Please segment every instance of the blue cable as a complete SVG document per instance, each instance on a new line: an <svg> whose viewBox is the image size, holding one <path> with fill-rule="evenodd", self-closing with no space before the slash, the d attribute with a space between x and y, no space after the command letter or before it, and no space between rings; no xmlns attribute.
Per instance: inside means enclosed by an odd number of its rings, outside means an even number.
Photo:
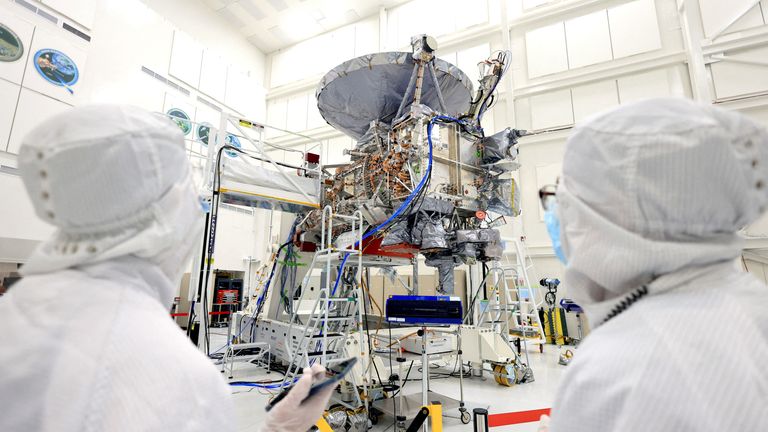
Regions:
<svg viewBox="0 0 768 432"><path fill-rule="evenodd" d="M370 231L363 235L362 240L365 240L373 235L402 213L403 210L409 205L416 195L424 186L428 180L427 175L424 175L418 185L396 211L390 217ZM431 135L434 124L440 120L465 124L465 122L453 117L443 115L439 115L430 119L427 128L427 138L429 146L429 156L427 170L430 174L433 160L433 145ZM344 257L340 264L339 271L331 295L334 295L339 284L341 273L350 254L348 252ZM355 242L353 247L358 246L359 242Z"/></svg>
<svg viewBox="0 0 768 432"><path fill-rule="evenodd" d="M272 268L268 279L258 299L257 300L256 307L254 310L254 315L250 316L255 320L255 316L258 312L268 290L277 267L277 263L279 260L279 254L280 250L278 250L278 253L275 258L275 263ZM297 221L294 221L294 224L291 229L289 233L289 237L286 243L291 242L293 238L295 231ZM227 343L209 354L215 354L219 352L223 349L231 345L231 340L228 340ZM238 333L234 338L238 338L243 332L245 329L243 326Z"/></svg>
<svg viewBox="0 0 768 432"><path fill-rule="evenodd" d="M233 386L254 387L268 389L279 389L283 388L282 384L261 384L253 382L232 382L228 385ZM299 378L294 378L293 382L289 385L294 385Z"/></svg>

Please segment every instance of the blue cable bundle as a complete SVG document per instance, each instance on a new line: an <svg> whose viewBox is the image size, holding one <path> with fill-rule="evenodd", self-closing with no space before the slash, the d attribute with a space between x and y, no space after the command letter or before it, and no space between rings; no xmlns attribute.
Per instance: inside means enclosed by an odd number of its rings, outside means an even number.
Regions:
<svg viewBox="0 0 768 432"><path fill-rule="evenodd" d="M438 121L455 122L461 124L466 124L465 122L453 117L442 115L438 115L430 119L427 128L427 139L429 147L429 155L426 173L422 178L417 186L395 212L383 222L363 235L362 240L366 240L375 234L381 229L386 226L394 219L400 215L410 204L424 186L428 180L429 174L431 174L433 159L433 145L431 135L434 124ZM341 261L338 272L331 295L334 295L338 287L342 271L347 260L350 254L348 252ZM358 242L355 242L354 246L358 246Z"/></svg>

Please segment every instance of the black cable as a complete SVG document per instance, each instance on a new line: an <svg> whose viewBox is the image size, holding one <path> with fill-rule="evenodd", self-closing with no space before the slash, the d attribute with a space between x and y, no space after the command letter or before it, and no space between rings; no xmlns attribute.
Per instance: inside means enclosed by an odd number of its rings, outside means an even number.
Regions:
<svg viewBox="0 0 768 432"><path fill-rule="evenodd" d="M367 317L371 310L372 309L370 295L370 291L368 291L369 294L364 297L363 301L366 312L366 318L364 319L365 331L366 331L369 349L369 353L374 352L370 332L370 326ZM379 383L383 385L375 360L375 358L371 357L375 372ZM368 269L366 268L365 272L361 276L361 281L364 274L365 277L364 286L369 287L368 283L369 279ZM366 303L365 298L368 298L368 303Z"/></svg>
<svg viewBox="0 0 768 432"><path fill-rule="evenodd" d="M397 396L399 392L403 389L409 380L410 373L412 369L414 363L413 359L409 366L408 370L400 388L396 390L392 397L393 398ZM411 381L415 381L415 378L414 380Z"/></svg>

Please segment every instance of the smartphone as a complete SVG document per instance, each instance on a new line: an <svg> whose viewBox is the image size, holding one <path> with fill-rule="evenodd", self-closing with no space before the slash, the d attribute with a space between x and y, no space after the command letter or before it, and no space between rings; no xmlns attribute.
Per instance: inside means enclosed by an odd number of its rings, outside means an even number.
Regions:
<svg viewBox="0 0 768 432"><path fill-rule="evenodd" d="M326 377L323 379L314 383L310 389L308 396L303 400L306 400L312 397L321 390L329 386L334 386L340 382L353 368L357 361L357 357L353 357L330 366L326 371ZM288 394L291 389L290 387L281 393L266 405L266 410L269 411Z"/></svg>

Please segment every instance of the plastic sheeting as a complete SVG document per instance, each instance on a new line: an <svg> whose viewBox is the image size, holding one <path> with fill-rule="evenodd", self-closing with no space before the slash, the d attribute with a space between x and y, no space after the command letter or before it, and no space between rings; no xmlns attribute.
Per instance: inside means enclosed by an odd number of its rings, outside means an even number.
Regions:
<svg viewBox="0 0 768 432"><path fill-rule="evenodd" d="M442 219L435 220L425 217L421 217L417 222L413 229L412 236L414 243L419 244L422 250L439 249L445 249L449 247L446 239L446 232L442 223Z"/></svg>
<svg viewBox="0 0 768 432"><path fill-rule="evenodd" d="M334 68L322 78L316 91L319 111L324 119L333 127L358 140L369 130L372 121L378 120L387 125L392 123L407 89L415 64L410 53L402 52L386 52L366 55L349 60ZM455 66L435 57L434 66L442 95L445 102L448 115L457 116L467 111L470 105L472 93L472 85L468 76ZM439 106L437 92L428 71L425 72L422 88L421 103L437 110ZM409 110L409 104L405 105L404 111Z"/></svg>
<svg viewBox="0 0 768 432"><path fill-rule="evenodd" d="M387 246L404 243L411 244L411 232L408 221L402 221L397 223L388 230L386 235L382 241L381 246Z"/></svg>
<svg viewBox="0 0 768 432"><path fill-rule="evenodd" d="M281 175L270 164L269 168L261 167L262 162L252 162L244 158L226 160L221 174L224 178L238 182L276 189L284 191L300 193L290 182ZM315 179L298 176L288 168L285 169L286 174L305 192L311 197L319 197L318 189L320 183Z"/></svg>
<svg viewBox="0 0 768 432"><path fill-rule="evenodd" d="M501 242L500 232L495 229L477 229L473 230L456 230L456 242L458 246L457 250L464 256L471 257L477 257L481 255L486 258L498 258L502 256L503 252L503 248Z"/></svg>
<svg viewBox="0 0 768 432"><path fill-rule="evenodd" d="M437 213L444 215L451 215L454 210L454 205L451 201L443 200L427 196L422 199L419 205L414 207L410 214L418 212Z"/></svg>
<svg viewBox="0 0 768 432"><path fill-rule="evenodd" d="M388 232L382 242L382 246L387 246L404 243L419 245L421 249L425 250L434 249L447 249L449 246L446 239L447 235L446 231L442 223L442 219L435 220L422 216L416 220L412 227L408 221L401 221L394 225Z"/></svg>
<svg viewBox="0 0 768 432"><path fill-rule="evenodd" d="M481 144L483 148L483 156L481 162L483 164L492 164L505 159L514 160L517 158L518 152L515 146L519 134L517 130L511 128L507 128L502 131L482 139Z"/></svg>
<svg viewBox="0 0 768 432"><path fill-rule="evenodd" d="M456 257L450 256L428 256L425 261L426 266L436 267L438 271L439 285L438 291L450 295L454 293L454 285L455 281L454 272L454 268L460 264Z"/></svg>
<svg viewBox="0 0 768 432"><path fill-rule="evenodd" d="M473 230L456 230L456 242L460 244L461 243L500 243L500 234L498 230L492 229L475 229Z"/></svg>
<svg viewBox="0 0 768 432"><path fill-rule="evenodd" d="M484 182L478 189L481 196L480 200L483 208L489 211L503 215L516 217L521 213L520 200L520 194L516 183L514 179L505 179L489 177Z"/></svg>

